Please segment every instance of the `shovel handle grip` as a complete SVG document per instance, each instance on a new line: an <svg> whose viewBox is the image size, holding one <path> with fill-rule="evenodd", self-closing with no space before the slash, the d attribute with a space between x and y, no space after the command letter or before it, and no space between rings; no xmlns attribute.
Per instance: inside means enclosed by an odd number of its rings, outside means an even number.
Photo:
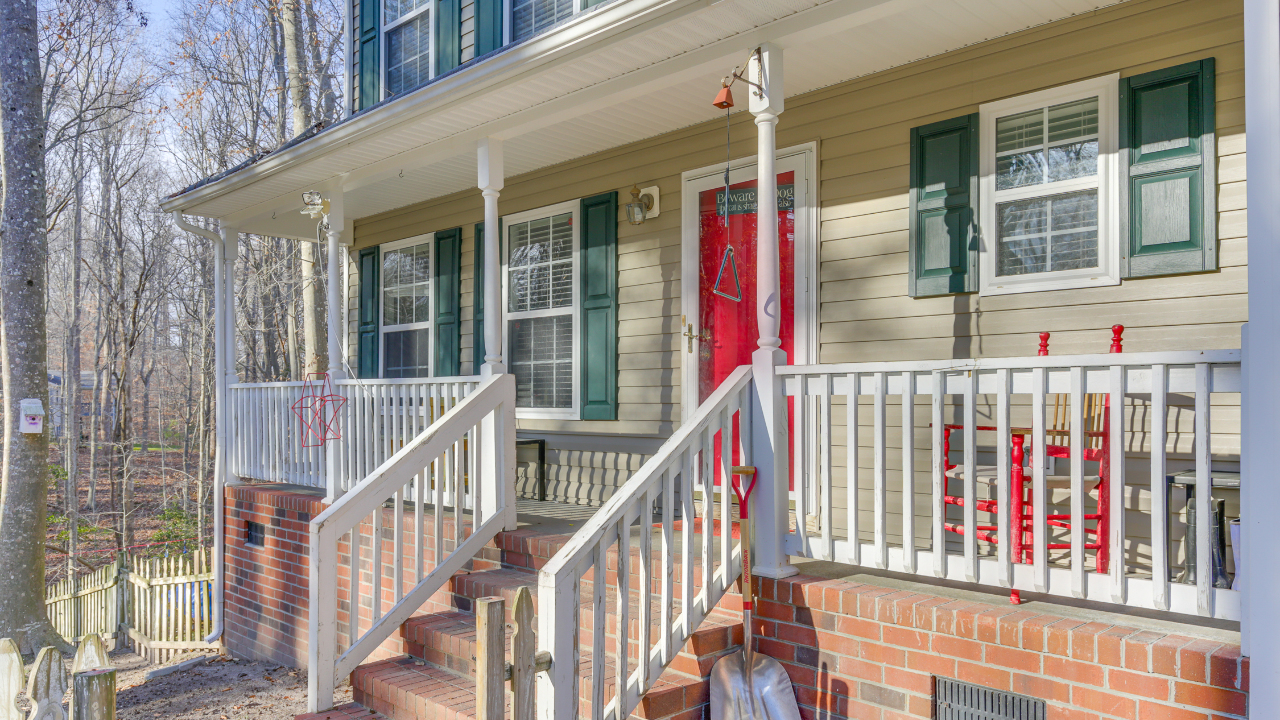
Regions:
<svg viewBox="0 0 1280 720"><path fill-rule="evenodd" d="M750 614L753 608L752 581L750 555L751 535L749 515L749 500L757 480L756 468L749 466L733 466L731 486L738 499L740 522L740 540L743 564L742 579L742 592L746 641L749 645L750 639ZM743 490L741 477L751 475L751 482Z"/></svg>

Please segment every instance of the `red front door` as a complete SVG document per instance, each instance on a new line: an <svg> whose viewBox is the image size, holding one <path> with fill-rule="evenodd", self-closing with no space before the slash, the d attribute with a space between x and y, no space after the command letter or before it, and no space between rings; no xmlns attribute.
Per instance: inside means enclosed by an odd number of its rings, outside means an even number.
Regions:
<svg viewBox="0 0 1280 720"><path fill-rule="evenodd" d="M750 363L759 335L756 311L757 206L756 179L730 185L728 196L728 223L725 219L726 204L724 187L699 192L699 303L698 328L702 339L698 344L698 401L703 403L737 367ZM777 175L778 196L777 205L782 303L780 338L789 363L794 363L795 315L795 172L789 171ZM733 418L733 464L740 464L738 420ZM715 467L719 468L719 445L717 441Z"/></svg>

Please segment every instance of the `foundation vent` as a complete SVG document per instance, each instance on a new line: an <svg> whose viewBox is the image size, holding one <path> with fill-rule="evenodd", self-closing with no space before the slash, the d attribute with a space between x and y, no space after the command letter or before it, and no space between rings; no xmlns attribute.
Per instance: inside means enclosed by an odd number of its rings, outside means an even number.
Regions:
<svg viewBox="0 0 1280 720"><path fill-rule="evenodd" d="M1046 706L1044 700L988 688L948 678L935 676L934 713L935 720L1046 720Z"/></svg>

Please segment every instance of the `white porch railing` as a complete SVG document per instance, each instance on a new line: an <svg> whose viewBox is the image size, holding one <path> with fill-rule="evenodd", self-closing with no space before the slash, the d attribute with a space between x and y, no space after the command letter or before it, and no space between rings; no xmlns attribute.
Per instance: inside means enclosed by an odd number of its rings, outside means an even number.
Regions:
<svg viewBox="0 0 1280 720"><path fill-rule="evenodd" d="M333 385L334 392L348 400L336 423L343 438L326 443L324 447L302 447L301 424L292 407L303 396L304 382L247 383L230 385L229 391L232 425L230 437L231 473L243 478L327 488L327 453L339 452L334 495L344 493L477 387L479 376L417 379L338 380Z"/></svg>
<svg viewBox="0 0 1280 720"><path fill-rule="evenodd" d="M1239 351L1191 351L970 360L826 365L778 368L796 408L792 444L796 480L793 527L785 548L794 555L993 586L1226 619L1240 619L1238 592L1213 586L1211 474L1213 460L1238 461L1240 358ZM1184 469L1195 472L1196 548L1194 584L1171 583L1169 473ZM1027 477L1031 477L1031 564L1016 562L1011 550L1011 443L1029 442ZM1090 495L1101 469L1086 459L1085 411L1090 393L1108 396L1106 431L1092 434L1114 450L1104 454L1110 475L1107 499ZM1086 512L1108 512L1106 574L1088 567ZM1045 412L1059 393L1065 396L1070 428L1054 439ZM1069 469L1050 472L1046 445L1069 446ZM980 490L981 461L994 483L986 495ZM1211 416L1229 428L1221 435L1211 435ZM944 453L946 425L952 424L951 458ZM1067 546L1068 552L1052 556L1050 542ZM956 465L948 500L946 471Z"/></svg>
<svg viewBox="0 0 1280 720"><path fill-rule="evenodd" d="M739 367L695 413L540 571L538 650L551 652L552 668L537 679L538 717L548 720L577 717L580 686L579 625L584 596L591 617L590 706L593 720L627 718L704 617L713 609L741 571L741 547L732 536L731 492L716 493L714 484L728 477L731 461L738 452L741 464L751 464L751 450L734 441L735 426L741 438L750 438L752 368ZM634 611L640 631L633 642L624 641ZM615 672L612 696L605 695L609 664ZM609 606L614 608L614 628L606 626ZM701 512L695 512L694 492L701 492ZM633 541L638 547L637 562L630 562ZM661 515L660 530L654 531L654 515ZM701 529L695 533L695 514L701 519ZM679 508L681 523L677 531L675 513Z"/></svg>
<svg viewBox="0 0 1280 720"><path fill-rule="evenodd" d="M486 378L476 389L403 445L383 445L389 457L310 523L309 704L313 713L331 708L336 679L347 676L392 634L500 531L515 528L515 378L509 373ZM389 403L384 394L367 404L376 413L381 408L424 407L421 394L398 396L415 402ZM400 417L428 417L422 413L379 414L371 424L390 424L398 432ZM427 527L426 513L432 513L431 528Z"/></svg>

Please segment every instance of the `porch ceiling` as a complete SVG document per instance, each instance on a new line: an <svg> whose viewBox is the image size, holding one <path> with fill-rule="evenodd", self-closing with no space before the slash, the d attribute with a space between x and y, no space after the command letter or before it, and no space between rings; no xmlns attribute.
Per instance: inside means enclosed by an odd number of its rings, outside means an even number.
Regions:
<svg viewBox="0 0 1280 720"><path fill-rule="evenodd" d="M720 117L710 103L717 81L755 45L770 40L785 49L785 93L792 96L1108 5L1118 0L820 0L618 0L544 35L504 51L216 181L164 201L164 210L224 219L243 231L289 237L312 237L315 225L297 212L302 190L344 188L344 215L348 221L476 187L475 146L481 137L502 137L508 178Z"/></svg>

